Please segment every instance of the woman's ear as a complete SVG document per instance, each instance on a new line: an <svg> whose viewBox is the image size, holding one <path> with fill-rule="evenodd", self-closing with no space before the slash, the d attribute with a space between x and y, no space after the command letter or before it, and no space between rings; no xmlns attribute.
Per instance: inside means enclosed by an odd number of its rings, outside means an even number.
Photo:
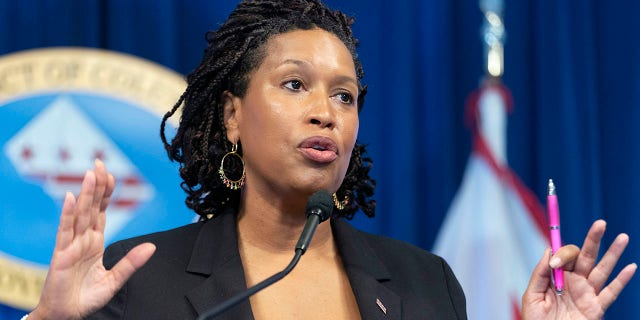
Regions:
<svg viewBox="0 0 640 320"><path fill-rule="evenodd" d="M241 117L241 99L228 91L224 91L222 99L223 103L224 123L226 130L227 137L228 141L234 142L234 143L240 140L240 133L239 128Z"/></svg>

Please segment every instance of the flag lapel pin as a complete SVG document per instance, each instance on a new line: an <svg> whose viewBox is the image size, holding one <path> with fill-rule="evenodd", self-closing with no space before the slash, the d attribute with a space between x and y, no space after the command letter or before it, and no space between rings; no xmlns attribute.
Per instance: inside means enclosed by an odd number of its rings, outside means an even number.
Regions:
<svg viewBox="0 0 640 320"><path fill-rule="evenodd" d="M385 306L384 306L382 302L378 297L376 300L376 303L381 310L385 315L387 314L387 310Z"/></svg>

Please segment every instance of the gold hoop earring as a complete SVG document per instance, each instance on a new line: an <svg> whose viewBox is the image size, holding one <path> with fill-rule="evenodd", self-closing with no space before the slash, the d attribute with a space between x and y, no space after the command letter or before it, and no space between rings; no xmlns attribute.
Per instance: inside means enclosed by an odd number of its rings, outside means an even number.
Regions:
<svg viewBox="0 0 640 320"><path fill-rule="evenodd" d="M349 203L349 199L346 195L344 199L345 200L339 201L337 198L336 192L335 194L334 192L332 196L334 205L338 210L344 210L345 208Z"/></svg>
<svg viewBox="0 0 640 320"><path fill-rule="evenodd" d="M220 167L218 171L220 178L225 186L231 190L235 190L239 189L244 185L246 176L245 171L244 163L243 159L237 152L238 146L237 143L232 146L232 150L224 155L221 161ZM226 158L231 155L239 158L242 165L242 173L241 177L237 180L233 180L227 177L224 170L224 163Z"/></svg>

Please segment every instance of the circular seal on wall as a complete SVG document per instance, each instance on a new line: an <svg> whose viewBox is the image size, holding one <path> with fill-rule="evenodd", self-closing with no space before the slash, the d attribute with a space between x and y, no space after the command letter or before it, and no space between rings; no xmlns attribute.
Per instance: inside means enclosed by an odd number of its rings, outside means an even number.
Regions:
<svg viewBox="0 0 640 320"><path fill-rule="evenodd" d="M4 228L0 236L0 303L22 309L32 309L38 301L55 242L55 235L65 192L70 191L77 195L85 172L92 167L95 159L101 159L116 179L116 187L106 214L105 244L121 239L151 232L169 229L193 221L195 215L184 206L184 198L176 165L168 159L158 133L161 116L174 105L187 85L182 76L160 65L126 54L87 48L51 48L19 52L0 57L0 186L0 221ZM168 128L166 133L170 136L175 127Z"/></svg>

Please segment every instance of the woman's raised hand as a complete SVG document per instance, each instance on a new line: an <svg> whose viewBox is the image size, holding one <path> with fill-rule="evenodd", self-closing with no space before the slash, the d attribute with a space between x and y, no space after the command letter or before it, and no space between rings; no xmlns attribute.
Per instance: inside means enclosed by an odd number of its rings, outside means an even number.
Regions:
<svg viewBox="0 0 640 320"><path fill-rule="evenodd" d="M625 266L615 278L606 286L607 281L629 241L629 237L625 234L618 235L599 262L597 261L600 244L607 224L602 219L594 222L587 235L581 249L574 245L563 246L552 258L548 248L539 263L534 270L527 289L523 296L523 319L528 320L545 319L601 319L608 308L616 299L633 276L637 268L635 263ZM561 267L565 270L564 276L565 289L563 295L557 295L555 291L551 286L551 276L550 267Z"/></svg>
<svg viewBox="0 0 640 320"><path fill-rule="evenodd" d="M105 166L100 160L96 160L94 169L86 172L78 199L68 192L65 197L58 229L55 246L49 269L40 300L36 308L29 316L29 320L44 319L80 319L100 309L112 298L133 273L147 262L155 250L155 246L149 243L142 244L134 248L109 271L104 268L102 259L104 251L104 231L106 220L106 210L115 185L114 177L106 171Z"/></svg>

